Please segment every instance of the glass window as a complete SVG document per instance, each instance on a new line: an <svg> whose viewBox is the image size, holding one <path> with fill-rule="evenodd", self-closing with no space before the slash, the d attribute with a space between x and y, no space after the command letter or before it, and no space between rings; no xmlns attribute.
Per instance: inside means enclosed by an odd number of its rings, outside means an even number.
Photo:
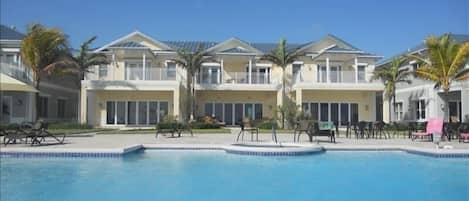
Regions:
<svg viewBox="0 0 469 201"><path fill-rule="evenodd" d="M350 105L351 109L351 122L358 122L359 120L359 114L358 110L359 110L358 104L354 103L353 103Z"/></svg>
<svg viewBox="0 0 469 201"><path fill-rule="evenodd" d="M223 104L221 103L215 103L215 118L220 121L222 121L223 117Z"/></svg>
<svg viewBox="0 0 469 201"><path fill-rule="evenodd" d="M125 119L126 121L125 113L126 113L125 109L126 111L126 102L124 101L118 101L117 104L117 112L116 110L117 116L117 124L124 124L126 123Z"/></svg>
<svg viewBox="0 0 469 201"><path fill-rule="evenodd" d="M255 119L257 120L261 120L263 117L263 105L261 104L255 104Z"/></svg>
<svg viewBox="0 0 469 201"><path fill-rule="evenodd" d="M359 65L357 69L358 73L358 81L361 82L365 81L366 79L365 70L365 66L361 65L360 66Z"/></svg>
<svg viewBox="0 0 469 201"><path fill-rule="evenodd" d="M317 81L318 82L327 82L327 70L326 66L318 66Z"/></svg>
<svg viewBox="0 0 469 201"><path fill-rule="evenodd" d="M243 118L243 104L240 103L236 103L235 106L235 124L239 124L238 125L242 122Z"/></svg>
<svg viewBox="0 0 469 201"><path fill-rule="evenodd" d="M136 102L132 101L129 101L128 103L127 110L127 124L128 124L132 125L137 123L136 118L137 118L136 115L137 110L136 106Z"/></svg>
<svg viewBox="0 0 469 201"><path fill-rule="evenodd" d="M416 117L417 120L425 120L426 118L426 117L425 100L417 100L419 101L415 101Z"/></svg>
<svg viewBox="0 0 469 201"><path fill-rule="evenodd" d="M109 124L115 124L115 102L113 101L107 101L106 104L106 110L107 116L106 114L107 118L106 123Z"/></svg>
<svg viewBox="0 0 469 201"><path fill-rule="evenodd" d="M318 103L311 103L311 108L310 106L311 114L311 119L314 120L318 120L319 112L318 107Z"/></svg>
<svg viewBox="0 0 469 201"><path fill-rule="evenodd" d="M168 102L160 102L159 107L160 107L159 110L160 110L159 113L160 114L159 117L160 122L163 121L164 121L165 117L167 117L169 113Z"/></svg>
<svg viewBox="0 0 469 201"><path fill-rule="evenodd" d="M213 117L211 116L214 115L213 110L213 103L205 103L204 109L205 113L204 112L205 116Z"/></svg>
<svg viewBox="0 0 469 201"><path fill-rule="evenodd" d="M397 121L404 120L402 119L403 115L403 103L401 102L396 102L394 108L395 118Z"/></svg>
<svg viewBox="0 0 469 201"><path fill-rule="evenodd" d="M329 121L329 104L327 103L320 103L320 121Z"/></svg>
<svg viewBox="0 0 469 201"><path fill-rule="evenodd" d="M149 124L156 124L158 120L158 103L156 101L152 101L150 102L149 103Z"/></svg>
<svg viewBox="0 0 469 201"><path fill-rule="evenodd" d="M145 101L141 101L139 102L138 103L138 124L143 125L147 124L147 102Z"/></svg>
<svg viewBox="0 0 469 201"><path fill-rule="evenodd" d="M224 116L224 121L226 124L227 125L233 125L233 104L231 103L225 103L224 106L225 111Z"/></svg>
<svg viewBox="0 0 469 201"><path fill-rule="evenodd" d="M341 125L347 125L347 123L349 120L349 104L347 103L341 103L340 106L340 117Z"/></svg>
<svg viewBox="0 0 469 201"><path fill-rule="evenodd" d="M103 78L107 77L108 70L108 66L106 65L99 65L98 74L99 79L103 79Z"/></svg>
<svg viewBox="0 0 469 201"><path fill-rule="evenodd" d="M339 81L339 77L338 68L337 66L330 66L330 81L336 83L334 82L338 82Z"/></svg>
<svg viewBox="0 0 469 201"><path fill-rule="evenodd" d="M168 62L166 63L167 67L167 78L170 79L174 79L176 76L176 63L174 62Z"/></svg>
<svg viewBox="0 0 469 201"><path fill-rule="evenodd" d="M247 103L249 104L245 104L244 109L245 107L244 112L245 110L244 115L245 117L250 119L254 119L254 111L253 104Z"/></svg>
<svg viewBox="0 0 469 201"><path fill-rule="evenodd" d="M57 118L64 118L65 116L65 110L66 100L62 99L58 99L57 102Z"/></svg>
<svg viewBox="0 0 469 201"><path fill-rule="evenodd" d="M38 116L40 117L47 118L48 116L48 97L41 96L39 97L39 101Z"/></svg>
<svg viewBox="0 0 469 201"><path fill-rule="evenodd" d="M330 104L331 110L331 121L334 122L338 122L339 120L339 105L336 103L332 103Z"/></svg>

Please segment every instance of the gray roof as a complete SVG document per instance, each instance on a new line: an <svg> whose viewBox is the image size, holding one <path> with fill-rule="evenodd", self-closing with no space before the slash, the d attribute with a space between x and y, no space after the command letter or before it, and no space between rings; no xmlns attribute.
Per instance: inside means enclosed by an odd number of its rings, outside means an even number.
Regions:
<svg viewBox="0 0 469 201"><path fill-rule="evenodd" d="M247 54L251 53L255 53L256 52L249 51L241 48L235 47L236 48L232 48L222 51L222 53L242 53L240 54L244 53Z"/></svg>
<svg viewBox="0 0 469 201"><path fill-rule="evenodd" d="M419 44L418 45L408 49L408 50L402 52L391 57L385 59L377 63L376 66L380 66L390 62L391 61L395 58L406 55L410 53L425 49L426 47L425 43L423 42ZM451 34L450 39L451 40L456 40L458 43L469 42L469 35L463 34Z"/></svg>
<svg viewBox="0 0 469 201"><path fill-rule="evenodd" d="M218 44L218 42L208 41L161 41L164 43L173 48L177 50L184 50L188 51L193 52L197 51L198 48L207 49L214 46Z"/></svg>
<svg viewBox="0 0 469 201"><path fill-rule="evenodd" d="M132 41L128 42L123 42L115 44L109 47L120 48L145 48L148 46L145 46L139 43Z"/></svg>
<svg viewBox="0 0 469 201"><path fill-rule="evenodd" d="M326 50L331 51L361 51L354 48L344 48L337 46L335 46Z"/></svg>
<svg viewBox="0 0 469 201"><path fill-rule="evenodd" d="M21 40L23 39L25 35L13 29L3 25L0 25L0 40Z"/></svg>

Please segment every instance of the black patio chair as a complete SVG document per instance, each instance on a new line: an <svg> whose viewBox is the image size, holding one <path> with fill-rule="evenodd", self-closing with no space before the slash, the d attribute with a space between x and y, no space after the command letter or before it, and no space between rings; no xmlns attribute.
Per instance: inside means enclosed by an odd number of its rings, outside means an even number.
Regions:
<svg viewBox="0 0 469 201"><path fill-rule="evenodd" d="M251 141L253 141L253 135L256 134L256 141L258 141L259 128L256 127L252 125L251 124L248 120L244 120L239 123L239 124L241 128L240 132L239 132L236 140L238 143L240 135L241 137L241 139L244 140L244 134L247 132L251 134Z"/></svg>

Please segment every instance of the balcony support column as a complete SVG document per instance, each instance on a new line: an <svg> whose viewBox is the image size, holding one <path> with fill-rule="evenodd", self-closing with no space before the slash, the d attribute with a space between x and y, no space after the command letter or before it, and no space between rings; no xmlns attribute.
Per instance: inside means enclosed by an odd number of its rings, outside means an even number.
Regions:
<svg viewBox="0 0 469 201"><path fill-rule="evenodd" d="M224 63L223 58L220 58L220 65L221 69L220 76L220 83L223 84L224 82Z"/></svg>
<svg viewBox="0 0 469 201"><path fill-rule="evenodd" d="M248 73L249 83L250 85L252 82L252 58L250 58L249 61Z"/></svg>
<svg viewBox="0 0 469 201"><path fill-rule="evenodd" d="M82 124L86 124L87 122L87 90L86 86L82 84L81 90L80 93L80 123Z"/></svg>
<svg viewBox="0 0 469 201"><path fill-rule="evenodd" d="M358 83L358 59L356 56L354 62L356 63L354 64L355 68L355 83Z"/></svg>
<svg viewBox="0 0 469 201"><path fill-rule="evenodd" d="M329 83L330 83L330 68L329 57L327 57L326 60L326 82Z"/></svg>
<svg viewBox="0 0 469 201"><path fill-rule="evenodd" d="M143 65L142 63L143 69L143 76L142 80L146 80L146 57L145 53L143 53L142 58Z"/></svg>

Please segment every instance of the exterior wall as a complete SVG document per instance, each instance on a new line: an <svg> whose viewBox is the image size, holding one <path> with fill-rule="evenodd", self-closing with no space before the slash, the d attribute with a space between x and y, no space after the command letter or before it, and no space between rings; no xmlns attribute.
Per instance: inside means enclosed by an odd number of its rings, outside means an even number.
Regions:
<svg viewBox="0 0 469 201"><path fill-rule="evenodd" d="M2 91L1 93L1 97L0 101L2 101L4 97L10 97L9 100L11 99L11 103L4 103L11 106L10 108L6 108L4 107L0 108L0 110L10 110L12 111L4 111L10 114L8 119L0 119L2 123L20 123L24 121L32 121L32 112L29 107L33 102L34 93L19 92L11 91ZM2 105L4 104L3 102Z"/></svg>
<svg viewBox="0 0 469 201"><path fill-rule="evenodd" d="M251 91L197 91L196 100L197 110L198 114L203 115L204 113L204 104L207 103L263 103L263 117L268 118L273 118L273 110L276 106L277 102L276 101L276 92Z"/></svg>
<svg viewBox="0 0 469 201"><path fill-rule="evenodd" d="M302 90L302 103L308 102L325 103L358 103L359 121L373 121L376 119L375 104L375 100L376 92L363 92L357 91L359 92L347 91L330 91L308 90Z"/></svg>
<svg viewBox="0 0 469 201"><path fill-rule="evenodd" d="M66 121L76 121L78 117L78 96L79 90L72 90L68 88L64 88L55 84L48 84L44 83L44 86L41 86L40 96L48 97L48 117L43 119L49 120ZM57 116L58 104L58 99L65 100L65 118L60 118Z"/></svg>
<svg viewBox="0 0 469 201"><path fill-rule="evenodd" d="M173 92L169 91L162 92L162 91L105 91L96 91L90 93L94 95L88 96L88 123L95 126L106 126L106 102L109 101L164 101L168 102L168 116L174 116L173 101ZM121 124L116 126L122 126Z"/></svg>

